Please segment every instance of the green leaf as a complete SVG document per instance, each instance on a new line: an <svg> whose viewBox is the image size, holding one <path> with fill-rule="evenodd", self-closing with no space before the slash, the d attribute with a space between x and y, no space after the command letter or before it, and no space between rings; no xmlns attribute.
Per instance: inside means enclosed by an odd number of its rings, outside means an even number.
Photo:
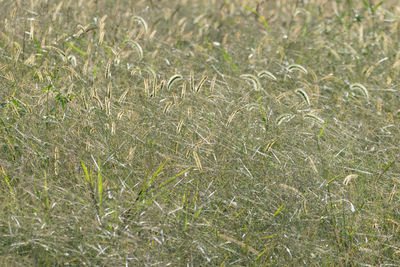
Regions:
<svg viewBox="0 0 400 267"><path fill-rule="evenodd" d="M383 1L379 2L376 6L375 4L375 9L382 5L384 2L385 1Z"/></svg>
<svg viewBox="0 0 400 267"><path fill-rule="evenodd" d="M273 216L274 216L274 217L278 215L284 207L284 205L283 203L275 213Z"/></svg>
<svg viewBox="0 0 400 267"><path fill-rule="evenodd" d="M1 168L0 166L0 171L2 174L3 178L7 185L9 189L10 194L14 196L15 194L15 192L10 182L10 180L5 171L2 166Z"/></svg>
<svg viewBox="0 0 400 267"><path fill-rule="evenodd" d="M38 50L38 53L41 54L42 54L42 52L40 48L40 46L36 38L33 39L35 43Z"/></svg>
<svg viewBox="0 0 400 267"><path fill-rule="evenodd" d="M320 136L324 133L325 129L326 126L328 121L325 121L325 122L319 134L318 133L318 137L322 137Z"/></svg>
<svg viewBox="0 0 400 267"><path fill-rule="evenodd" d="M164 162L153 175L149 184L150 185L152 184L154 180L162 170L167 162L168 160L167 158Z"/></svg>
<svg viewBox="0 0 400 267"><path fill-rule="evenodd" d="M195 213L194 217L197 218L200 214L202 210L203 207L200 207L198 211Z"/></svg>
<svg viewBox="0 0 400 267"><path fill-rule="evenodd" d="M270 32L270 28L266 21L265 22L265 17L261 15L255 10L247 6L244 7L244 8L255 14L259 19L260 22L262 22L267 31Z"/></svg>
<svg viewBox="0 0 400 267"><path fill-rule="evenodd" d="M161 184L158 188L150 190L148 193L150 193L157 189L159 189L170 183L180 176L187 172L187 171L192 168L190 167L182 171L175 176L169 179L165 182Z"/></svg>
<svg viewBox="0 0 400 267"><path fill-rule="evenodd" d="M85 176L86 181L89 183L90 181L90 179L88 171L83 161L81 161L81 165L83 169Z"/></svg>
<svg viewBox="0 0 400 267"><path fill-rule="evenodd" d="M336 175L336 176L328 181L327 184L331 183L333 181L341 175Z"/></svg>
<svg viewBox="0 0 400 267"><path fill-rule="evenodd" d="M65 42L63 43L70 47L77 52L83 55L84 56L88 56L87 54L73 45L68 42Z"/></svg>

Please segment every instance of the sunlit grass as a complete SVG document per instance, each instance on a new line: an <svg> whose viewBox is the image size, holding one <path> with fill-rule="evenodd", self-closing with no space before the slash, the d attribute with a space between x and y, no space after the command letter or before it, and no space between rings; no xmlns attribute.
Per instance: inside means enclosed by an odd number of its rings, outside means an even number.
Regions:
<svg viewBox="0 0 400 267"><path fill-rule="evenodd" d="M2 1L0 31L0 265L21 266L88 265L143 266L273 266L302 265L307 266L400 265L399 155L400 95L399 90L400 58L399 9L396 1L267 1L101 1L72 1L31 1L27 7L16 1Z"/></svg>

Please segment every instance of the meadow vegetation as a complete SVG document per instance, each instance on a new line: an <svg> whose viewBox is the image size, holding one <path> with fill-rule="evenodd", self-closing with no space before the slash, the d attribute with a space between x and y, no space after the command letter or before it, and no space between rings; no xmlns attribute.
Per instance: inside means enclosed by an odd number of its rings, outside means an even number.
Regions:
<svg viewBox="0 0 400 267"><path fill-rule="evenodd" d="M243 0L153 1L59 0L0 0L0 266L271 266L400 266L400 260L400 123L400 8L397 1L303 0L257 1Z"/></svg>

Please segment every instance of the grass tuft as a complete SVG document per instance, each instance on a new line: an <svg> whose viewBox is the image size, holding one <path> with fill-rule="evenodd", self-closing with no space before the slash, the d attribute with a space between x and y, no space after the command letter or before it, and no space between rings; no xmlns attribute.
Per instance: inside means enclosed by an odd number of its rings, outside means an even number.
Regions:
<svg viewBox="0 0 400 267"><path fill-rule="evenodd" d="M400 266L399 162L400 118L399 100L400 68L400 12L397 1L297 1L204 0L150 1L105 0L87 1L29 1L29 6L22 6L23 1L1 1L0 41L0 266L365 266Z"/></svg>

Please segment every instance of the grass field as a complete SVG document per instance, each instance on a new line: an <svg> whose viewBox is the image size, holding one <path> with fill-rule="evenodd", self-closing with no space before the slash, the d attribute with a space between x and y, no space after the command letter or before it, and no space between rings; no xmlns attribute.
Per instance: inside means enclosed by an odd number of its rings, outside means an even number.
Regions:
<svg viewBox="0 0 400 267"><path fill-rule="evenodd" d="M387 266L400 266L400 75L400 7L396 1L305 0L253 1L184 0L172 1L41 0L23 1L0 0L1 9L0 30L0 266Z"/></svg>

